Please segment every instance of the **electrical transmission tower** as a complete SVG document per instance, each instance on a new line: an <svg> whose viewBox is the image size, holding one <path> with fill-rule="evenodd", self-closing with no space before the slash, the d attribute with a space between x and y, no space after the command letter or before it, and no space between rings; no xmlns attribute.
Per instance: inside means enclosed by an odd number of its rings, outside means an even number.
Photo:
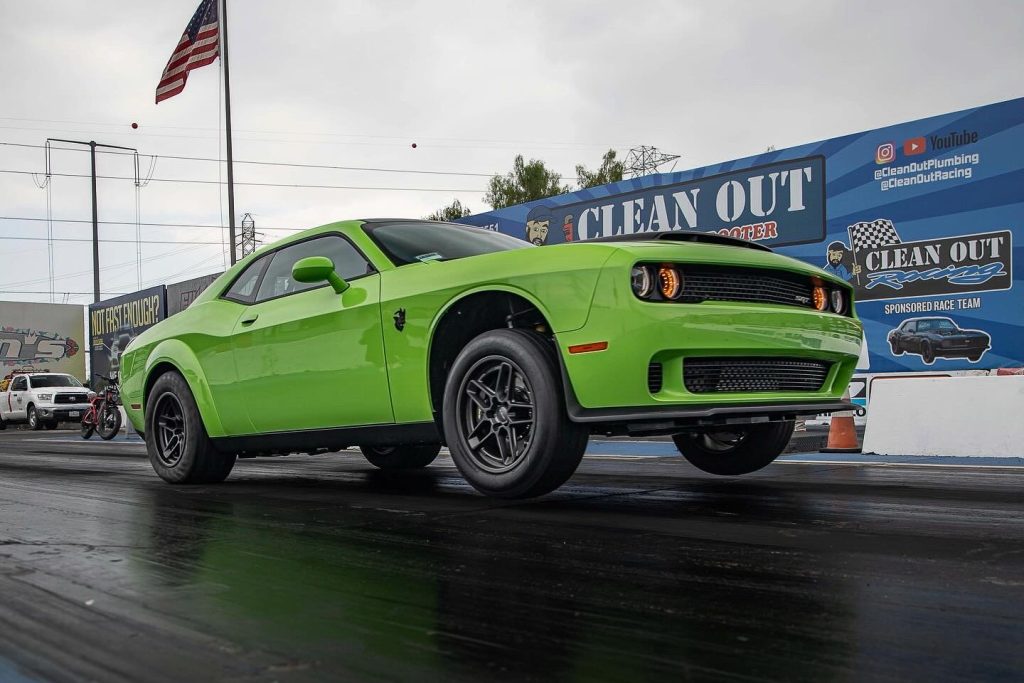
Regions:
<svg viewBox="0 0 1024 683"><path fill-rule="evenodd" d="M638 177L658 172L658 167L668 162L678 159L680 155L667 154L663 153L653 146L642 146L631 148L624 162L624 172L630 177Z"/></svg>
<svg viewBox="0 0 1024 683"><path fill-rule="evenodd" d="M255 222L250 213L245 213L241 222L241 229L238 246L240 251L240 259L248 255L254 253L258 245L257 234L255 228Z"/></svg>

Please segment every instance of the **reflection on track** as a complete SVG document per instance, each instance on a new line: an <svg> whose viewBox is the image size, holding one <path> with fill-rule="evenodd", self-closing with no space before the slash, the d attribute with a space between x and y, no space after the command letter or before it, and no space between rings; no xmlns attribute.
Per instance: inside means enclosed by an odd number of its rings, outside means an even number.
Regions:
<svg viewBox="0 0 1024 683"><path fill-rule="evenodd" d="M742 480L702 476L679 459L587 460L579 473L558 493L533 501L496 501L480 497L461 481L447 457L423 471L396 477L374 470L354 454L243 461L223 486L172 487L158 481L142 458L81 452L3 434L0 447L0 592L19 597L0 607L0 658L42 677L121 680L235 677L257 680L380 679L478 680L687 678L948 680L1013 678L1024 666L1019 618L1024 602L1024 521L1019 470L980 471L837 465L776 465Z"/></svg>

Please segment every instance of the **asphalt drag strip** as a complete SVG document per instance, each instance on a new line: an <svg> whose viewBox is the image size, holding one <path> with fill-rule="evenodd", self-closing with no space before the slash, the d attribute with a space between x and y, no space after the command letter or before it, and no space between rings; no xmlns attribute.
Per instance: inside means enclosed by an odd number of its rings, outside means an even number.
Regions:
<svg viewBox="0 0 1024 683"><path fill-rule="evenodd" d="M242 460L224 485L167 486L152 473L139 440L83 441L75 434L6 431L0 443L0 680L247 680L620 680L708 678L731 680L1018 680L1024 668L1024 470L1018 467L781 460L754 475L725 479L702 474L671 454L593 452L566 487L530 502L487 499L468 488L446 454L426 469L396 477L374 469L356 452Z"/></svg>

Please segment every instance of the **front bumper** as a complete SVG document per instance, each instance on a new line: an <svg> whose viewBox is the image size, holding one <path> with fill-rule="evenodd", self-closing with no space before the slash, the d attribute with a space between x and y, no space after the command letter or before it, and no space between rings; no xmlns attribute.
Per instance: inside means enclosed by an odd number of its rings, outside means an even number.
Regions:
<svg viewBox="0 0 1024 683"><path fill-rule="evenodd" d="M778 419L850 409L841 399L855 368L860 351L863 327L856 318L789 306L708 301L700 304L654 303L640 301L630 292L625 268L613 268L610 262L602 276L586 324L580 329L556 335L567 388L567 401L570 418L579 422L649 422L666 421L696 423L726 419ZM823 361L830 366L821 389L814 391L688 392L683 380L683 369L687 357L786 358ZM662 367L662 386L654 393L648 387L648 367L653 361ZM585 353L569 353L568 347L607 341L607 349Z"/></svg>
<svg viewBox="0 0 1024 683"><path fill-rule="evenodd" d="M80 420L90 406L89 402L84 404L74 404L42 405L36 406L39 417L46 420L56 420L61 421Z"/></svg>

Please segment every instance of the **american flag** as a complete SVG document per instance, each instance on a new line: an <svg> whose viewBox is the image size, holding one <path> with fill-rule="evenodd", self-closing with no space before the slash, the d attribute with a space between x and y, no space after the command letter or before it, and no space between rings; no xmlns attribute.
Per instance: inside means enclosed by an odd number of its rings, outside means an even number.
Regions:
<svg viewBox="0 0 1024 683"><path fill-rule="evenodd" d="M189 71L210 64L215 60L219 52L219 31L218 0L202 0L180 39L162 74L156 92L156 103L174 96L184 89Z"/></svg>

